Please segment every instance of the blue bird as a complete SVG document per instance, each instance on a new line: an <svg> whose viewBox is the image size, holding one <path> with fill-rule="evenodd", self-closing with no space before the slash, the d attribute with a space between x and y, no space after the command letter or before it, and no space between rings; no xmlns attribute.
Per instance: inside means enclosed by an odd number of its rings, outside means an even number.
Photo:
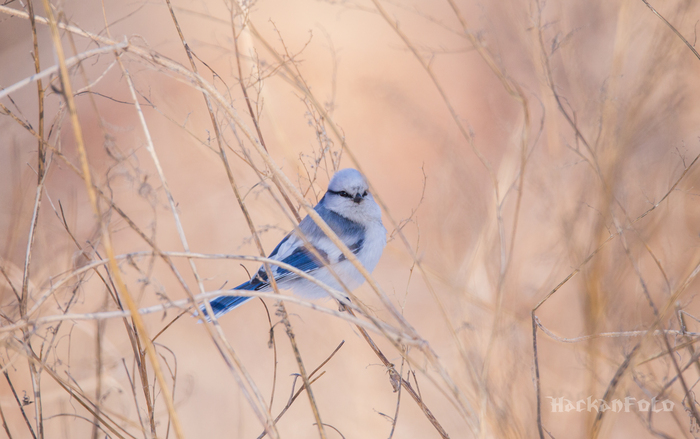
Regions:
<svg viewBox="0 0 700 439"><path fill-rule="evenodd" d="M353 252L368 271L372 272L379 260L386 244L386 231L381 220L381 210L368 190L368 183L359 171L349 168L337 172L330 181L327 191L314 209L349 249ZM358 287L366 280L308 215L300 223L298 229L287 234L268 257L295 267L337 290L344 290L328 269L333 270L350 291ZM270 264L270 270L279 288L292 290L295 294L308 299L324 297L328 294L323 288L281 267ZM219 296L210 301L213 312L218 318L252 298L242 295L238 296ZM252 279L232 289L243 291L272 291L267 272L262 265ZM210 320L203 305L200 309L206 318ZM309 244L316 250L316 255L309 250ZM300 237L299 233L303 234L307 242Z"/></svg>

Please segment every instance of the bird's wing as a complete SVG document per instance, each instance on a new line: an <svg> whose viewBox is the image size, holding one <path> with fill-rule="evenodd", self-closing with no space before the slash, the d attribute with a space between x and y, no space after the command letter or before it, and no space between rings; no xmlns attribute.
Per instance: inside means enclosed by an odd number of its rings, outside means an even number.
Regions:
<svg viewBox="0 0 700 439"><path fill-rule="evenodd" d="M343 261L345 257L311 218L307 215L299 225L298 231L290 232L277 246L268 257L282 262L305 272L310 273L327 265ZM350 249L357 254L362 248L364 244L365 232L364 227L337 214L326 209L320 202L315 209L329 226ZM246 290L259 290L269 285L268 274L263 265L251 280L235 288L237 289ZM277 283L282 282L298 277L295 273L281 267L270 264L270 268ZM306 239L300 238L301 233Z"/></svg>
<svg viewBox="0 0 700 439"><path fill-rule="evenodd" d="M323 250L315 247L321 259L320 261L309 248L311 244L305 245L304 241L294 232L290 232L278 245L267 258L279 261L292 266L303 272L312 272L320 268L329 263ZM234 288L242 290L259 290L270 285L267 271L263 264L251 280ZM276 282L280 283L298 276L294 273L284 268L273 264L269 264L270 271L274 277Z"/></svg>

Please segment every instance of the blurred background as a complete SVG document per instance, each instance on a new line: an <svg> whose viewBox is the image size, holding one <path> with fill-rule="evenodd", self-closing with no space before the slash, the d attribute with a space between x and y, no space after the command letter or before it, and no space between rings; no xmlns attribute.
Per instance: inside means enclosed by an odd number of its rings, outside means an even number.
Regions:
<svg viewBox="0 0 700 439"><path fill-rule="evenodd" d="M696 277L700 268L699 138L697 31L700 9L694 1L655 1L656 14L644 1L304 1L63 1L51 3L65 57L58 56L43 2L5 2L0 9L0 336L0 412L7 437L258 437L264 430L260 409L279 419L270 433L286 439L321 436L306 392L290 403L290 396L302 387L298 364L282 320L288 321L308 374L324 362L341 342L345 343L316 374L312 389L327 438L700 437L694 389L700 375L694 344L700 332ZM312 206L320 199L335 169L359 167L382 203L390 241L374 274L385 300L366 283L354 293L365 307L359 319L385 321L400 337L369 331L374 341L422 401L392 388L392 376L355 326L339 315L287 302L285 319L274 299L253 300L220 319L221 334L196 321L187 295L239 285L260 263L226 258L222 255L260 255L234 186L267 253L293 228L301 204L250 140L263 141L272 161ZM88 191L65 89L56 69L41 77L41 97L32 75L65 61L101 217L96 216ZM169 305L143 317L145 332L115 310L126 309L100 223L108 229L120 276L138 308ZM590 400L672 401L673 410L596 411L575 403ZM157 336L153 346L175 407L170 411L143 341ZM184 252L183 235L191 253L210 255L206 260L158 256L159 252ZM328 298L313 303L336 312L338 304ZM199 75L194 76L175 18ZM27 16L31 7L38 18L33 26ZM69 58L88 53L78 64ZM222 149L235 183L229 179Z"/></svg>

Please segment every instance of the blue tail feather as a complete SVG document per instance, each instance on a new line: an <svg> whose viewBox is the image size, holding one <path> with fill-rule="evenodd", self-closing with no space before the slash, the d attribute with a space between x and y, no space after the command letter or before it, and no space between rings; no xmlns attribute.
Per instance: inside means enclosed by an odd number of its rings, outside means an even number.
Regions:
<svg viewBox="0 0 700 439"><path fill-rule="evenodd" d="M253 298L249 296L219 296L210 301L211 306L215 316L218 318L224 314ZM255 290L259 281L255 283L248 281L232 289L235 290ZM200 310L207 320L211 320L204 306L200 306Z"/></svg>
<svg viewBox="0 0 700 439"><path fill-rule="evenodd" d="M247 296L220 296L210 301L211 306L214 314L217 318L233 309L247 301L253 297ZM202 311L206 314L206 310L202 306Z"/></svg>

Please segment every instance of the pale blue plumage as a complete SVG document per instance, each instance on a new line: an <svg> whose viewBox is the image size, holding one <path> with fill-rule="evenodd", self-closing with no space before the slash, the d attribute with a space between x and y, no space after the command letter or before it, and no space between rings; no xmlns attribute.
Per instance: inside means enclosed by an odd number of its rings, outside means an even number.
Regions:
<svg viewBox="0 0 700 439"><path fill-rule="evenodd" d="M343 242L357 257L366 269L371 272L378 262L386 243L386 230L381 221L381 210L368 191L368 186L363 176L356 169L344 169L336 173L331 180L327 192L314 209ZM288 234L271 253L268 258L283 262L309 274L324 283L337 290L344 291L342 287L328 269L331 268L349 290L355 289L364 282L364 278L310 217L306 216L301 222L298 229ZM290 289L297 295L308 298L324 297L327 293L324 289L292 272L275 265L270 265L271 272L280 289ZM247 296L220 296L210 301L213 311L217 318L252 298ZM271 291L267 272L263 265L252 279L238 286L232 290ZM309 249L309 245L313 246L321 260ZM208 319L203 306L200 308Z"/></svg>

